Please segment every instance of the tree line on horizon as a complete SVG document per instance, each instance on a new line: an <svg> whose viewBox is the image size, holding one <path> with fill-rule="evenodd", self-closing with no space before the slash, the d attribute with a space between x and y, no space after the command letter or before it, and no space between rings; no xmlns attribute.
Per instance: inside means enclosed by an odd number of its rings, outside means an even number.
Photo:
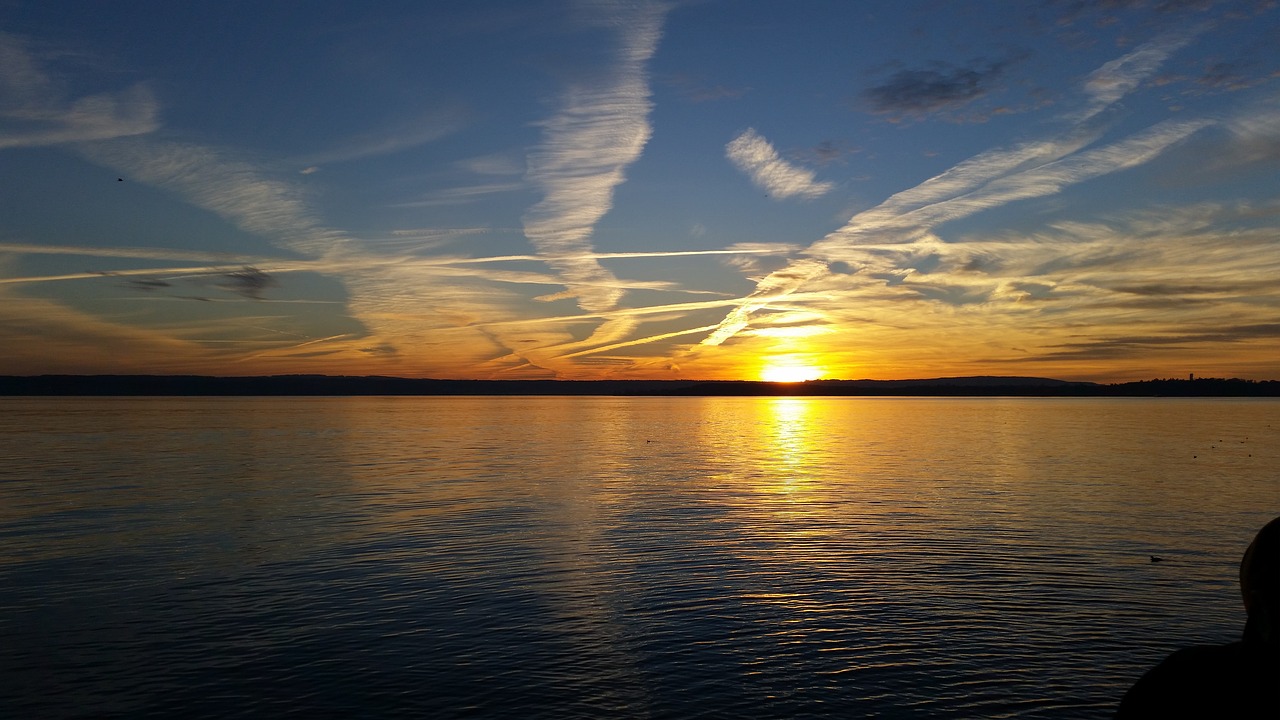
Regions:
<svg viewBox="0 0 1280 720"><path fill-rule="evenodd" d="M1048 378L989 376L900 380L816 380L794 383L736 380L714 381L688 380L454 380L367 376L282 375L245 377L137 375L44 375L36 376L0 376L0 396L294 396L419 395L569 395L666 396L1022 396L1051 397L1280 397L1280 381L1231 378L1157 379L1108 384L1056 380Z"/></svg>

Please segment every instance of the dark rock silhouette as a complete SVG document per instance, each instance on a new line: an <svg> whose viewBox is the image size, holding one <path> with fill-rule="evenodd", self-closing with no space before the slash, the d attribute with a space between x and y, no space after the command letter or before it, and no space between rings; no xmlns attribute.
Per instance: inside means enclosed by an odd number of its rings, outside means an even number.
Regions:
<svg viewBox="0 0 1280 720"><path fill-rule="evenodd" d="M1141 677L1123 697L1115 717L1122 720L1133 718L1206 718L1280 717L1280 592L1280 520L1278 516L1261 529L1244 554L1240 567L1240 586L1247 617L1241 641L1219 646L1200 646L1178 650Z"/></svg>

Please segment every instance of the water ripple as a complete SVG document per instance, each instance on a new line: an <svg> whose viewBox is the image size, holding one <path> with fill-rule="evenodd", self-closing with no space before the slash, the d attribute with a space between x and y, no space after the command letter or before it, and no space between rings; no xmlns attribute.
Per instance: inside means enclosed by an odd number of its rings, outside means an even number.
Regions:
<svg viewBox="0 0 1280 720"><path fill-rule="evenodd" d="M252 399L6 400L0 424L0 706L30 717L228 718L272 716L623 718L975 717L1078 718L1106 716L1132 679L1175 646L1234 637L1242 618L1232 577L1243 543L1278 507L1280 403L1235 401L1159 404L1108 401L784 399L349 398L345 399ZM1226 436L1252 438L1246 451L1187 452Z"/></svg>

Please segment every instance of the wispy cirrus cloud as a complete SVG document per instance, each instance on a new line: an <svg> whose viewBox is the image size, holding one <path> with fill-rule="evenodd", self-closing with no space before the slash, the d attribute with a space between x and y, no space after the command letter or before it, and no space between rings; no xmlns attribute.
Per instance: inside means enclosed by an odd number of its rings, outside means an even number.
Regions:
<svg viewBox="0 0 1280 720"><path fill-rule="evenodd" d="M613 66L596 79L585 81L566 90L559 112L544 122L542 143L529 155L527 179L543 192L543 199L524 214L524 231L539 253L563 278L584 309L601 310L614 307L623 295L620 291L600 288L601 283L611 280L613 275L595 260L581 258L590 248L594 226L612 207L614 189L625 180L625 170L639 158L652 132L648 117L652 106L646 66L660 39L665 7L651 3L625 5L618 3L596 3L590 9L606 16L601 18L617 28L621 35Z"/></svg>
<svg viewBox="0 0 1280 720"><path fill-rule="evenodd" d="M9 372L23 374L102 372L190 372L195 368L206 367L213 354L199 344L176 338L165 332L106 321L51 300L15 295L0 288L0 335L6 338L6 366Z"/></svg>
<svg viewBox="0 0 1280 720"><path fill-rule="evenodd" d="M403 121L343 139L330 148L295 160L296 164L304 166L303 173L314 172L320 166L353 161L395 153L442 139L465 127L470 114L465 108L458 106L448 106L429 110Z"/></svg>
<svg viewBox="0 0 1280 720"><path fill-rule="evenodd" d="M493 176L514 176L523 174L525 170L522 160L506 153L492 153L484 155L468 158L455 162L454 165L460 169L480 175Z"/></svg>
<svg viewBox="0 0 1280 720"><path fill-rule="evenodd" d="M664 7L617 4L594 6L622 36L614 68L568 91L563 110L548 122L543 144L530 157L529 179L541 183L546 198L526 215L526 233L540 252L533 259L551 266L555 274L494 268L484 264L452 264L447 257L430 262L396 247L367 243L324 224L293 169L273 171L274 163L255 162L241 154L179 141L120 137L122 133L78 132L57 138L76 141L75 150L89 161L112 168L125 177L166 190L277 247L302 254L306 258L248 263L221 256L126 249L114 255L152 261L177 254L177 259L220 265L136 268L5 278L7 284L87 279L109 275L141 280L149 298L168 297L175 277L215 278L216 285L249 300L260 299L279 273L305 269L339 278L348 292L347 307L365 326L334 352L356 353L415 373L432 366L475 367L509 353L522 342L518 328L483 330L468 327L480 318L517 318L528 313L527 293L500 291L500 286L570 285L585 307L611 307L628 290L679 291L677 284L664 281L622 281L604 269L587 239L596 221L610 208L612 192L649 137L649 94L644 66L657 44ZM451 123L425 123L418 130L370 135L306 160L310 168L406 149L449 132ZM623 316L605 319L583 343L617 343L637 326L636 320ZM567 332L544 332L539 362L550 364L575 342ZM477 159L467 169L482 175L507 176L520 167L493 157ZM49 78L34 72L23 78L21 64L7 76L28 92L22 97L41 99L41 85ZM229 347L252 339L232 333L218 340ZM364 352L363 348L415 348L415 352ZM513 183L484 187L479 192L512 189ZM7 107L33 108L33 101Z"/></svg>
<svg viewBox="0 0 1280 720"><path fill-rule="evenodd" d="M769 192L772 197L783 199L795 197L810 199L822 196L832 189L832 183L817 181L813 172L787 162L766 139L753 129L749 128L727 144L725 149L726 157L757 186Z"/></svg>
<svg viewBox="0 0 1280 720"><path fill-rule="evenodd" d="M218 215L249 232L268 239L278 246L312 255L324 254L346 238L343 234L323 227L296 185L270 175L254 164L210 148L180 142L130 138L82 144L77 149L91 161L112 167L141 181L177 192L194 204Z"/></svg>
<svg viewBox="0 0 1280 720"><path fill-rule="evenodd" d="M1081 119L1087 119L1131 93L1144 81L1151 77L1171 55L1189 43L1201 29L1195 28L1188 31L1167 35L1142 45L1123 56L1103 65L1089 75L1084 84L1084 89L1091 101L1082 112Z"/></svg>
<svg viewBox="0 0 1280 720"><path fill-rule="evenodd" d="M1104 65L1091 76L1084 89L1090 107L1059 137L988 151L852 217L846 225L810 246L801 258L759 280L756 290L738 307L731 311L701 343L705 346L720 345L749 326L751 316L761 308L755 297L790 293L812 283L830 280L829 263L842 262L864 270L854 282L863 283L871 277L893 285L901 283L911 272L938 262L926 253L870 250L865 244L938 244L933 227L1019 200L1052 195L1072 185L1143 164L1215 121L1205 120L1168 121L1106 146L1085 149L1103 133L1098 124L1087 122L1105 106L1113 104L1137 87L1139 81L1157 70L1160 62L1185 41L1172 39ZM989 296L989 291L969 292L962 284L919 286L914 291L946 301L978 302Z"/></svg>
<svg viewBox="0 0 1280 720"><path fill-rule="evenodd" d="M68 98L61 92L22 38L8 33L0 33L0 148L31 147L97 140L150 133L159 127L159 104L148 86L140 83L118 91Z"/></svg>
<svg viewBox="0 0 1280 720"><path fill-rule="evenodd" d="M440 207L467 204L492 195L521 190L525 187L523 183L515 182L502 182L471 185L443 189L429 193L424 199L392 204L391 207L407 208L416 207Z"/></svg>
<svg viewBox="0 0 1280 720"><path fill-rule="evenodd" d="M894 237L903 242L913 242L925 237L930 229L944 222L970 216L976 213L1020 200L1052 195L1071 185L1146 163L1175 144L1214 123L1209 120L1190 120L1162 123L1124 140L993 179L958 196L886 216L878 212L868 213L868 217L856 216L844 227L809 249L814 253L839 253L840 248L867 236Z"/></svg>
<svg viewBox="0 0 1280 720"><path fill-rule="evenodd" d="M697 77L681 73L662 78L664 82L676 88L680 93L691 101L696 103L735 99L741 97L749 92L749 87L733 88L718 84L714 85L709 84Z"/></svg>

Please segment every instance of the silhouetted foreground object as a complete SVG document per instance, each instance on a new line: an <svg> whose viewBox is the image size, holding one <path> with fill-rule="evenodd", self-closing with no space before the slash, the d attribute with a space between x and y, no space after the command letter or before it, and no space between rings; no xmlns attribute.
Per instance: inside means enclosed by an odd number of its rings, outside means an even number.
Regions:
<svg viewBox="0 0 1280 720"><path fill-rule="evenodd" d="M1222 646L1193 647L1177 651L1143 676L1123 697L1116 717L1122 720L1132 718L1280 718L1280 518L1275 518L1259 532L1243 556L1240 571L1241 590L1248 618L1241 641Z"/></svg>

